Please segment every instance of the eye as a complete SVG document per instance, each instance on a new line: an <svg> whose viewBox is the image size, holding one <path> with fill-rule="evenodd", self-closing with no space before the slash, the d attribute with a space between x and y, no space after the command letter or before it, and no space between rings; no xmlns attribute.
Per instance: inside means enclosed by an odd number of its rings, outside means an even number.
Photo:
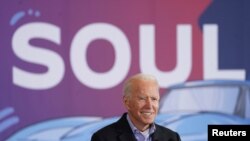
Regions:
<svg viewBox="0 0 250 141"><path fill-rule="evenodd" d="M138 98L141 102L143 99L143 101L147 99L144 97L138 97Z"/></svg>
<svg viewBox="0 0 250 141"><path fill-rule="evenodd" d="M152 97L151 100L153 101L157 101L159 100L155 97Z"/></svg>

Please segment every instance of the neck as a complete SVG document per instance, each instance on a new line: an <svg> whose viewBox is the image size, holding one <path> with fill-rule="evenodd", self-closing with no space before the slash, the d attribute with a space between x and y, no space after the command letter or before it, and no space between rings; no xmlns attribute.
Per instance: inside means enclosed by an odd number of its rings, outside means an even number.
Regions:
<svg viewBox="0 0 250 141"><path fill-rule="evenodd" d="M132 123L136 128L142 132L150 128L150 124L141 124L136 121L136 119L135 119L128 113L129 118Z"/></svg>

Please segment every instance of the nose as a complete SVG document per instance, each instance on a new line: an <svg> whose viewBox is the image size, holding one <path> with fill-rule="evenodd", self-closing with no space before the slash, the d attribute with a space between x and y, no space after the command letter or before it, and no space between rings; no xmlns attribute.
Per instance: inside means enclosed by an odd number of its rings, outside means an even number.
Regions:
<svg viewBox="0 0 250 141"><path fill-rule="evenodd" d="M147 108L151 108L152 106L152 100L149 98L147 98L145 105Z"/></svg>

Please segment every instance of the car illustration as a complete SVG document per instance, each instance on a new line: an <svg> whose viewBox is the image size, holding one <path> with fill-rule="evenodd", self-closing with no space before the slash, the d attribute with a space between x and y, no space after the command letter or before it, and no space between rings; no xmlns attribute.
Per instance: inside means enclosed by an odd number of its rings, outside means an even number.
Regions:
<svg viewBox="0 0 250 141"><path fill-rule="evenodd" d="M183 141L207 141L207 124L250 124L250 83L246 81L228 80L204 80L202 81L196 81L188 82L169 87L167 93L162 97L160 105L159 115L165 115L163 114L173 115L173 117L160 120L161 124L175 130L180 134Z"/></svg>
<svg viewBox="0 0 250 141"><path fill-rule="evenodd" d="M180 134L182 141L207 141L207 129L209 124L225 124L229 125L234 124L250 124L250 83L247 81L225 80L202 80L198 81L191 81L179 84L169 87L165 93L161 95L160 107L158 116L156 118L156 123L164 126L176 131ZM75 117L63 119L58 119L41 122L25 128L12 135L7 141L29 141L33 140L40 141L78 141L82 140L86 141L90 141L92 134L99 129L118 120L120 116L109 117L111 118L91 117Z"/></svg>

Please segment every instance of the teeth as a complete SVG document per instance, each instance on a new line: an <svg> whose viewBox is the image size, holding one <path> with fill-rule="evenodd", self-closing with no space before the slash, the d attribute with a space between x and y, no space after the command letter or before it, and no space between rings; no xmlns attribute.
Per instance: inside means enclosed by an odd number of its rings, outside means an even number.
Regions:
<svg viewBox="0 0 250 141"><path fill-rule="evenodd" d="M150 112L142 112L142 114L150 116L148 115L152 115L152 113Z"/></svg>

